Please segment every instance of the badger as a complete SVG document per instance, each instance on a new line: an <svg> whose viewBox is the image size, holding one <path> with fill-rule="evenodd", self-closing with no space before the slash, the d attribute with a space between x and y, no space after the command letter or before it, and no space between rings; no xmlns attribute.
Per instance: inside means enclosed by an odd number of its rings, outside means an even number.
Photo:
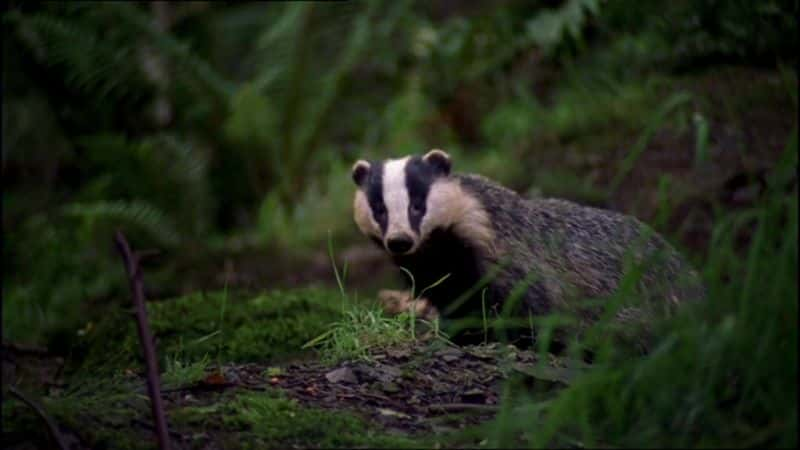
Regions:
<svg viewBox="0 0 800 450"><path fill-rule="evenodd" d="M357 160L352 168L352 178L356 185L354 201L354 220L361 232L388 253L394 263L407 271L405 279L415 291L382 291L379 296L390 313L412 308L422 317L462 318L490 312L497 317L512 300L511 314L536 317L556 312L571 312L585 328L602 314L602 303L613 297L630 271L639 270L638 277L633 275L636 303L619 308L615 313L617 319L646 326L653 313L670 311L680 303L704 297L705 293L697 272L664 238L636 218L613 211L580 205L566 200L546 198L527 198L481 175L451 173L452 159L444 150L433 149L425 154L380 161Z"/></svg>

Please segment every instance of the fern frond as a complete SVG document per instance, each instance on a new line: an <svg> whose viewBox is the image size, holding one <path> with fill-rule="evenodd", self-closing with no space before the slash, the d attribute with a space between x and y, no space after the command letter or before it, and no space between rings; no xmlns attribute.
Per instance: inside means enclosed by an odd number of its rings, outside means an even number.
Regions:
<svg viewBox="0 0 800 450"><path fill-rule="evenodd" d="M116 226L123 225L135 226L146 232L161 244L170 247L177 246L180 242L180 238L175 226L163 211L146 202L134 200L129 202L123 201L102 201L87 203L72 203L62 207L61 212L68 217L79 218L91 226L98 222L112 223Z"/></svg>
<svg viewBox="0 0 800 450"><path fill-rule="evenodd" d="M149 42L162 51L179 67L200 80L213 91L216 96L226 105L234 91L234 86L200 57L192 52L188 46L174 38L169 34L159 30L155 27L148 16L133 5L126 2L111 2L104 5L114 9L121 21L137 30L147 38Z"/></svg>
<svg viewBox="0 0 800 450"><path fill-rule="evenodd" d="M29 47L43 64L63 70L66 84L82 92L88 93L97 98L110 97L116 101L144 88L142 77L130 63L134 50L131 46L122 46L101 39L98 35L97 31L76 20L67 20L45 13L39 13L28 16L18 16L18 29L23 42Z"/></svg>
<svg viewBox="0 0 800 450"><path fill-rule="evenodd" d="M210 189L208 174L208 156L203 150L185 139L168 133L157 134L143 139L132 140L122 135L113 133L100 133L81 137L77 141L81 148L87 165L103 173L105 195L112 197L137 198L148 201L168 212L170 217L186 225L186 232L197 236L209 221ZM92 202L97 197L84 190L87 195L83 199Z"/></svg>
<svg viewBox="0 0 800 450"><path fill-rule="evenodd" d="M160 157L152 159L165 169L165 173L176 186L182 204L178 211L185 214L172 215L181 218L193 235L199 235L209 220L208 208L210 195L210 188L208 176L208 156L191 143L172 135L162 134L151 137L146 140Z"/></svg>

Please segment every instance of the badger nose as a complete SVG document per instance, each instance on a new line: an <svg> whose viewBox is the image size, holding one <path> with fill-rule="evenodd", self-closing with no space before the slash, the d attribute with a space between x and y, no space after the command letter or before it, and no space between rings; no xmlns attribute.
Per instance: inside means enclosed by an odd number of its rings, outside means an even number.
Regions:
<svg viewBox="0 0 800 450"><path fill-rule="evenodd" d="M410 236L403 234L401 235L395 236L389 239L386 244L389 251L394 254L401 254L405 253L413 247L413 241Z"/></svg>

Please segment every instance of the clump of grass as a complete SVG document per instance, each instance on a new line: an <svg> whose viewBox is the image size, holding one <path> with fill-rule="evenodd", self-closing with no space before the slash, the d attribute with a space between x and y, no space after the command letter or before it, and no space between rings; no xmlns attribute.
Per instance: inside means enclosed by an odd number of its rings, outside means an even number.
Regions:
<svg viewBox="0 0 800 450"><path fill-rule="evenodd" d="M303 348L315 347L319 349L323 360L329 363L350 359L370 360L370 354L377 350L418 340L417 330L416 303L428 289L435 287L449 277L449 274L421 291L413 300L411 310L392 317L387 316L379 306L359 304L350 300L344 285L347 265L344 266L343 274L340 275L334 256L332 241L329 234L328 249L332 266L342 300L342 318L330 324L329 329L303 345ZM439 329L438 322L421 321L427 325L431 336L441 339L446 339ZM407 269L401 268L410 276L412 284L411 292L415 291L414 277Z"/></svg>
<svg viewBox="0 0 800 450"><path fill-rule="evenodd" d="M349 359L357 359L370 360L370 354L376 350L414 341L416 337L413 331L415 319L410 312L405 312L393 317L387 317L380 308L355 305L343 312L342 319L331 324L329 330L305 344L303 348L318 347L324 361L331 363Z"/></svg>
<svg viewBox="0 0 800 450"><path fill-rule="evenodd" d="M162 385L166 388L174 388L191 385L201 380L205 377L206 370L209 364L209 359L204 357L198 361L190 362L183 360L176 356L176 357L166 359L165 372L161 375Z"/></svg>

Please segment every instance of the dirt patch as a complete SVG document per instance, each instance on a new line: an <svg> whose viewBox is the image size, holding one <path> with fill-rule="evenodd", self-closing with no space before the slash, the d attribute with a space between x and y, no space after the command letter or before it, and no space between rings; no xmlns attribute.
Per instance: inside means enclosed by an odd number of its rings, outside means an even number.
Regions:
<svg viewBox="0 0 800 450"><path fill-rule="evenodd" d="M366 418L388 432L411 436L422 436L453 431L492 419L497 412L503 382L515 374L536 382L547 390L565 386L576 371L588 367L578 363L561 360L551 356L541 366L535 352L495 343L487 345L457 347L436 343L426 345L416 344L396 347L371 354L371 361L347 361L332 366L313 361L292 363L280 368L265 369L257 365L241 366L231 376L252 388L261 388L264 384L281 390L304 406L319 408L333 411L345 410Z"/></svg>
<svg viewBox="0 0 800 450"><path fill-rule="evenodd" d="M349 409L368 416L373 421L379 423L386 429L411 434L441 432L444 426L430 419L456 412L471 412L451 426L459 426L487 420L494 415L500 392L500 384L505 377L495 358L456 348L449 347L431 351L426 358L408 348L396 349L374 355L375 362L348 362L332 367L316 363L289 365L284 376L272 377L271 384L287 391L289 395L304 404L318 406L328 409Z"/></svg>

